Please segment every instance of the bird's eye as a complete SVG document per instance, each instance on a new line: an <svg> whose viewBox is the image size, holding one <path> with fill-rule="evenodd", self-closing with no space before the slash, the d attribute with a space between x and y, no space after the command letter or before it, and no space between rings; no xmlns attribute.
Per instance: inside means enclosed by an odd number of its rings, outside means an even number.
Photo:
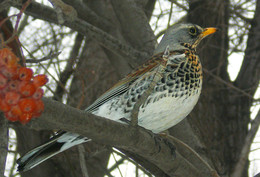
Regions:
<svg viewBox="0 0 260 177"><path fill-rule="evenodd" d="M197 30L196 29L195 27L190 27L189 32L191 35L196 35Z"/></svg>

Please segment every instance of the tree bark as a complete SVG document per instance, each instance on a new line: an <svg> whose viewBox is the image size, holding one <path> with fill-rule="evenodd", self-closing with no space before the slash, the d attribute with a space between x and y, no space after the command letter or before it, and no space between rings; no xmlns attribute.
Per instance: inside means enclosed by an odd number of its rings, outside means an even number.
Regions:
<svg viewBox="0 0 260 177"><path fill-rule="evenodd" d="M4 116L1 116L0 121L0 175L3 176L4 176L6 161L7 156L8 152L8 136L9 138L8 131L8 124L7 120L2 118Z"/></svg>
<svg viewBox="0 0 260 177"><path fill-rule="evenodd" d="M198 104L189 116L180 123L169 130L170 134L185 142L224 177L230 176L239 159L248 131L247 127L250 120L250 107L254 101L252 98L259 83L260 75L260 33L260 0L257 0L256 12L251 24L244 61L238 76L235 82L231 82L227 73L229 41L228 34L230 5L228 0L189 0L189 6L187 21L206 27L219 27L220 31L200 44L198 52L204 69L203 91ZM82 176L81 164L87 165L88 175L92 177L110 175L106 168L112 146L116 147L157 176L215 176L203 164L185 149L175 143L177 156L175 160L171 159L169 147L161 142L161 152L158 152L157 145L146 131L105 120L45 99L47 108L42 117L25 126L17 126L18 152L22 154L49 138L52 131L42 131L60 128L87 136L94 139L94 142L84 144L81 150L86 152L79 164L79 148L73 148L49 160L32 170L21 174L22 177L33 176ZM77 11L78 15L73 21L65 21L64 25L76 31L86 38L82 39L84 45L80 53L76 52L78 57L75 63L76 68L69 72L73 75L67 103L73 107L84 109L121 78L152 55L156 40L148 22L151 16L156 0L114 0L110 1L102 0L97 1L79 0L62 0ZM57 15L54 9L33 1L24 13L52 23L58 24ZM56 96L60 99L63 95L62 88L58 87ZM243 177L247 177L248 163L245 163L243 171ZM11 5L21 9L21 4L10 0ZM27 128L37 129L38 131L32 130Z"/></svg>

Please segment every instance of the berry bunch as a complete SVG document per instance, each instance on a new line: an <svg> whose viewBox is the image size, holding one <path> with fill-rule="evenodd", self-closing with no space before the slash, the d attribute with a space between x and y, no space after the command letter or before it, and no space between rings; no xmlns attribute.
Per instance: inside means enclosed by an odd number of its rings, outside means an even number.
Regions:
<svg viewBox="0 0 260 177"><path fill-rule="evenodd" d="M41 99L44 92L41 86L45 85L48 81L47 76L45 75L39 75L33 76L33 72L30 68L22 67L18 62L19 60L10 49L6 48L2 48L4 49L0 49L0 110L4 112L6 118L11 121L19 121L24 124L31 120L31 118L39 117L43 111L44 105Z"/></svg>

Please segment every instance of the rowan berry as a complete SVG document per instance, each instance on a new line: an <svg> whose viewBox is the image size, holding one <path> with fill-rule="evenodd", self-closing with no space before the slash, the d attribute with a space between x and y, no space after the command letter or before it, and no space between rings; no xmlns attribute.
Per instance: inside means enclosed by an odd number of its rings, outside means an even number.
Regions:
<svg viewBox="0 0 260 177"><path fill-rule="evenodd" d="M0 110L4 112L6 112L10 110L11 108L11 106L6 103L4 99L0 99Z"/></svg>
<svg viewBox="0 0 260 177"><path fill-rule="evenodd" d="M7 80L8 81L6 77L4 75L0 74L0 89L4 88L7 84Z"/></svg>
<svg viewBox="0 0 260 177"><path fill-rule="evenodd" d="M23 95L21 96L27 97L32 96L34 93L36 89L34 85L30 82L24 81L22 81L19 86L19 92Z"/></svg>
<svg viewBox="0 0 260 177"><path fill-rule="evenodd" d="M20 94L16 92L12 91L10 91L6 93L5 96L5 102L9 105L14 105L18 103L20 99Z"/></svg>
<svg viewBox="0 0 260 177"><path fill-rule="evenodd" d="M44 90L42 88L38 87L32 96L32 98L37 100L42 98L43 94L44 94Z"/></svg>
<svg viewBox="0 0 260 177"><path fill-rule="evenodd" d="M42 100L36 100L35 104L36 102L36 107L33 113L33 117L39 117L43 111L44 109L44 104Z"/></svg>
<svg viewBox="0 0 260 177"><path fill-rule="evenodd" d="M43 74L40 74L36 76L33 78L33 83L35 86L36 87L40 87L44 85L48 82L48 80L47 76Z"/></svg>
<svg viewBox="0 0 260 177"><path fill-rule="evenodd" d="M24 67L21 67L18 72L19 74L19 79L21 80L30 81L33 76L33 72L32 69Z"/></svg>
<svg viewBox="0 0 260 177"><path fill-rule="evenodd" d="M0 65L9 65L7 66L17 65L18 60L19 62L19 58L17 58L11 50L7 48L4 48L0 50Z"/></svg>
<svg viewBox="0 0 260 177"><path fill-rule="evenodd" d="M17 66L13 66L11 67L2 67L1 70L2 74L9 79L14 79L12 80L17 79L18 79L18 71L16 70L18 70Z"/></svg>
<svg viewBox="0 0 260 177"><path fill-rule="evenodd" d="M21 116L22 114L22 112L19 106L17 105L13 105L15 106L12 106L11 110L10 110L12 114L12 115L17 116Z"/></svg>
<svg viewBox="0 0 260 177"><path fill-rule="evenodd" d="M13 91L14 91L18 92L18 88L20 84L20 81L18 80L10 80L8 84L8 90Z"/></svg>
<svg viewBox="0 0 260 177"><path fill-rule="evenodd" d="M4 114L6 118L10 121L14 122L19 120L19 116L13 115L11 111L7 112L4 113L6 114Z"/></svg>
<svg viewBox="0 0 260 177"><path fill-rule="evenodd" d="M21 109L23 113L33 113L31 112L35 111L36 105L35 100L31 98L24 98L20 100L18 104L19 104L19 106Z"/></svg>

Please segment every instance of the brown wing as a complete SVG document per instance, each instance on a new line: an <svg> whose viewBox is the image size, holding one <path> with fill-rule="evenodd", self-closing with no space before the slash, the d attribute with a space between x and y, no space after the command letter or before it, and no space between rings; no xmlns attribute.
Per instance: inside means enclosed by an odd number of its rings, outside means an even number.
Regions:
<svg viewBox="0 0 260 177"><path fill-rule="evenodd" d="M112 99L121 95L128 91L130 85L147 72L150 71L158 65L162 60L162 55L164 54L160 54L153 56L151 60L149 60L137 69L132 72L133 73L128 74L125 78L121 80L111 88L107 91L100 97L91 105L84 111L91 112L95 111L98 107Z"/></svg>

